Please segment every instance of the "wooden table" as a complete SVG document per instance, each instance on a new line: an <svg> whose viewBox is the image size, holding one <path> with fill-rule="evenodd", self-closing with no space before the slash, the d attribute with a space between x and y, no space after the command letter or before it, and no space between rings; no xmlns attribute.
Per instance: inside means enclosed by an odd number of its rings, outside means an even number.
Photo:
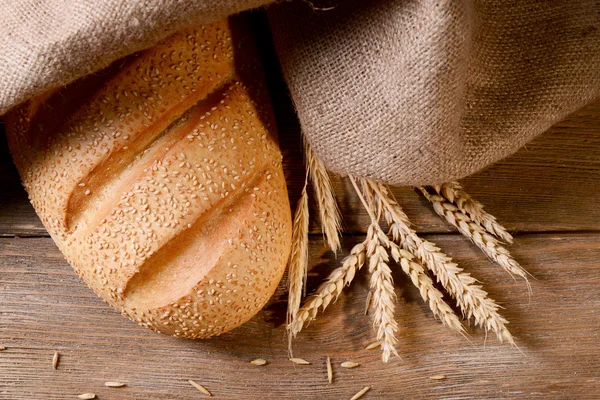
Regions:
<svg viewBox="0 0 600 400"><path fill-rule="evenodd" d="M423 236L433 241L485 284L486 290L502 304L520 349L500 344L479 329L468 328L468 339L447 330L433 316L405 276L394 273L398 296L397 317L400 327L399 358L383 365L378 352L363 349L373 338L370 319L363 314L368 285L363 275L316 322L302 332L294 344L295 356L311 361L311 366L297 366L288 361L285 321L286 294L282 285L265 309L244 326L222 337L201 341L181 340L153 333L121 317L82 283L56 248L28 202L9 157L3 135L0 142L0 345L7 348L0 352L0 399L68 399L85 392L97 393L98 399L192 399L204 397L187 382L190 378L207 387L217 399L346 399L365 386L372 386L364 399L480 399L484 398L565 399L600 398L600 101L567 119L511 157L463 181L466 189L517 236L511 252L534 276L531 299L522 281L513 281L477 249L437 217L424 200L408 188L393 191ZM364 236L368 220L346 180L335 178L335 185L344 220L343 254L336 257L325 248L318 225L311 225L309 290L313 290L355 242ZM277 109L291 202L296 203L303 179L298 126L283 90L275 90L273 96ZM334 384L327 384L325 357L330 356L334 367ZM106 381L124 381L128 386L116 389L103 387ZM343 369L338 364L350 360L361 364L357 369ZM276 87L281 85L274 66L268 68ZM248 362L263 357L269 364L260 368ZM57 371L51 367L54 352L61 354ZM437 374L447 377L442 380L429 379Z"/></svg>

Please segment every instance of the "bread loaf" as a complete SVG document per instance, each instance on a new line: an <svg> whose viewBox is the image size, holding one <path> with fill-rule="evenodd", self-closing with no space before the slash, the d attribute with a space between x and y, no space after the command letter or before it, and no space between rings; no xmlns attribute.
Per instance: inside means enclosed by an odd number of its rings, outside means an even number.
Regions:
<svg viewBox="0 0 600 400"><path fill-rule="evenodd" d="M263 307L281 280L290 250L291 218L280 153L275 139L275 124L252 36L238 18L184 31L148 50L119 61L106 70L30 101L4 117L10 149L32 203L54 241L85 282L101 297L130 318L154 330L181 337L200 338L221 334L247 321Z"/></svg>

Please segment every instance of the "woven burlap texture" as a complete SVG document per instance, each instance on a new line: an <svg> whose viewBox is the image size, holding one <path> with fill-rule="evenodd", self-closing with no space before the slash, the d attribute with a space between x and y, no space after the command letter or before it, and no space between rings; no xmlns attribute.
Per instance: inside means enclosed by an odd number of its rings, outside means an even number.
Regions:
<svg viewBox="0 0 600 400"><path fill-rule="evenodd" d="M458 179L510 154L566 116L600 95L600 2L592 0L532 0L526 1L454 0L359 0L313 1L295 0L272 5L268 11L277 51L305 136L330 169L341 174L349 173L396 185L415 185ZM0 0L0 113L44 91L93 72L130 53L146 48L180 29L213 21L243 10L266 4L273 0Z"/></svg>
<svg viewBox="0 0 600 400"><path fill-rule="evenodd" d="M0 116L10 108L48 89L71 82L75 79L106 67L113 61L150 46L182 29L220 19L232 14L268 3L268 0L41 0L0 0Z"/></svg>
<svg viewBox="0 0 600 400"><path fill-rule="evenodd" d="M516 1L481 0L350 0L325 2L316 0L310 4L300 1L270 6L270 20L279 57L304 131L314 150L333 171L349 173L397 185L419 185L453 180L468 175L510 154L566 116L600 95L600 2L592 0L538 0Z"/></svg>

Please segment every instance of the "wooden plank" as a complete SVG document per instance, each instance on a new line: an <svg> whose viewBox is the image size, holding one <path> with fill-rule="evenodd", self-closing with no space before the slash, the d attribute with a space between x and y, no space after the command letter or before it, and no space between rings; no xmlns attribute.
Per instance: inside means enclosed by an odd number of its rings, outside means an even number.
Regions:
<svg viewBox="0 0 600 400"><path fill-rule="evenodd" d="M399 351L403 360L394 358L388 365L380 362L378 352L364 350L364 346L373 340L369 318L363 315L367 283L362 273L351 288L294 342L294 355L311 361L310 366L296 366L287 361L287 341L284 327L286 298L281 287L268 306L246 325L219 338L201 341L175 339L150 332L129 322L98 299L75 275L49 238L0 238L0 345L8 348L0 353L0 399L67 399L84 392L95 392L99 399L190 399L203 397L186 381L192 379L206 386L219 399L347 399L364 386L373 387L364 399L420 398L459 399L503 398L556 399L595 399L600 390L600 263L600 234L538 234L518 236L513 253L538 280L532 280L533 294L530 301L524 283L514 281L483 257L476 248L457 235L439 235L430 237L483 282L491 295L506 307L505 314L521 350L498 344L490 337L484 348L484 335L479 329L469 329L469 340L450 332L434 319L406 278L397 272L394 276L400 297L397 314L401 329ZM320 239L310 244L311 270L309 286L313 289L327 273L339 263L323 246ZM334 365L334 384L327 384L325 356L330 356ZM104 388L103 383L110 380L125 381L128 386L118 389ZM360 367L350 370L341 369L338 364L349 360L361 363ZM52 370L51 361L55 350L61 354L58 370ZM260 357L269 361L265 367L252 366L248 361ZM346 252L357 239L345 238L344 245ZM433 375L446 375L446 380L430 380Z"/></svg>
<svg viewBox="0 0 600 400"><path fill-rule="evenodd" d="M600 100L575 114L529 144L515 155L464 180L465 188L486 206L511 231L526 232L600 230ZM20 184L2 136L0 140L0 184L3 189L0 198L0 236L34 236L47 234L29 203ZM292 205L296 204L304 178L304 169L297 121L283 93L274 93L274 102L278 112L280 128L280 140L285 162L285 169ZM451 228L437 217L424 200L408 188L395 188L394 192L418 230L424 232L451 232ZM347 180L336 177L333 181L344 219L344 229L348 232L365 232L368 223L367 216ZM312 233L319 233L318 219L312 218ZM317 215L313 206L312 215Z"/></svg>

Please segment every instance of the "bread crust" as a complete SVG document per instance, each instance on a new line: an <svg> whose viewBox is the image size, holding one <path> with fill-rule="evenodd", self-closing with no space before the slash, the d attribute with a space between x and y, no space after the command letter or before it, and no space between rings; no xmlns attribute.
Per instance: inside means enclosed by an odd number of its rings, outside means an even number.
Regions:
<svg viewBox="0 0 600 400"><path fill-rule="evenodd" d="M102 298L135 321L154 330L181 337L200 338L221 334L247 321L263 307L281 280L289 254L291 238L291 217L272 111L265 89L251 35L240 20L220 22L180 32L151 49L118 62L105 71L30 101L5 116L7 136L13 157L33 205L53 239L80 276Z"/></svg>

